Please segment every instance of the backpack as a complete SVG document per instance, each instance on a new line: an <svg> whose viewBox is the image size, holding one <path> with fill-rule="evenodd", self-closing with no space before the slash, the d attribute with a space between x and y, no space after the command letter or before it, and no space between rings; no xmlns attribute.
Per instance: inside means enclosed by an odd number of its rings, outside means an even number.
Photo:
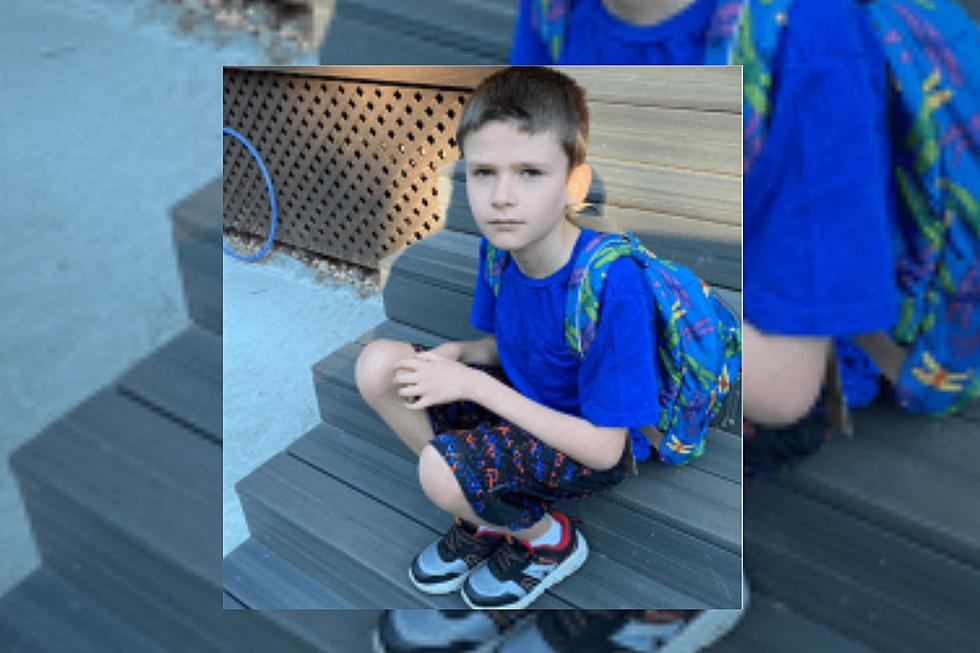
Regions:
<svg viewBox="0 0 980 653"><path fill-rule="evenodd" d="M658 360L657 373L661 414L657 427L663 436L656 453L661 461L670 464L686 463L701 455L705 448L705 438L710 421L716 415L740 370L740 326L737 318L711 291L709 287L686 267L657 258L643 246L633 234L598 233L584 247L574 261L567 290L564 324L565 341L570 351L580 360L584 358L597 332L603 286L610 264L623 257L631 257L643 271L654 300L653 332ZM509 255L485 240L484 273L495 296L499 293L502 274ZM630 429L632 451L637 461L650 458L651 443L638 431Z"/></svg>
<svg viewBox="0 0 980 653"><path fill-rule="evenodd" d="M889 108L893 131L892 166L897 191L897 219L893 229L897 263L896 277L901 301L900 319L890 333L879 332L854 338L894 386L897 403L910 412L941 414L953 412L980 396L980 203L976 195L980 186L980 69L980 29L952 0L857 0L871 24L887 60L891 82ZM743 169L747 174L764 144L768 119L772 112L772 63L794 0L719 0L706 37L708 64L740 63L743 67ZM564 44L565 21L572 1L539 0L531 19L557 62Z"/></svg>

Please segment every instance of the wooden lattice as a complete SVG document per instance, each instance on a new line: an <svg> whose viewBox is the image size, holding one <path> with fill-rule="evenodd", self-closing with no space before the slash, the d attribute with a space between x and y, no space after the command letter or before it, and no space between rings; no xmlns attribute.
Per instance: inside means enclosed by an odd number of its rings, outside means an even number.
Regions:
<svg viewBox="0 0 980 653"><path fill-rule="evenodd" d="M464 91L359 80L347 80L262 71L226 69L224 76L224 124L248 138L265 161L274 186L279 207L279 222L276 241L369 267L376 267L379 259L424 237L441 223L438 169L459 156L453 135L468 94ZM270 224L269 200L260 170L242 143L226 135L224 142L224 225L231 229L266 238Z"/></svg>

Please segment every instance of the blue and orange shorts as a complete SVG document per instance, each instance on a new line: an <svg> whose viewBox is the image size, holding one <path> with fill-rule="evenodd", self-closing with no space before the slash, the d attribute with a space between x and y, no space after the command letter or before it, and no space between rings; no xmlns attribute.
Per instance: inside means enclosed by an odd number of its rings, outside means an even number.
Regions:
<svg viewBox="0 0 980 653"><path fill-rule="evenodd" d="M563 453L549 446L530 433L474 402L462 401L428 407L427 411L435 435L431 443L449 465L474 512L486 522L516 530L528 528L538 522L556 501L586 497L611 489L623 480L627 474L629 453L625 450L619 464L608 470L596 470L576 462ZM507 385L511 385L502 368L473 365ZM415 351L424 351L428 348L414 343Z"/></svg>

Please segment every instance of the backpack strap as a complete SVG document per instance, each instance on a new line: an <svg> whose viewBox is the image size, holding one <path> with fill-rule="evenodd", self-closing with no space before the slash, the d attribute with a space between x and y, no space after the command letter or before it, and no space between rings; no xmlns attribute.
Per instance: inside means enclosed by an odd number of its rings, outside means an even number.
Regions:
<svg viewBox="0 0 980 653"><path fill-rule="evenodd" d="M600 298L603 285L610 265L623 256L642 257L649 254L632 234L598 233L581 250L574 263L568 286L564 324L565 341L574 354L581 359L585 357L587 351L595 337L598 324Z"/></svg>
<svg viewBox="0 0 980 653"><path fill-rule="evenodd" d="M481 237L484 244L484 257L481 263L484 269L485 277L492 290L494 297L499 295L502 274L509 255L506 250L498 250L486 237Z"/></svg>
<svg viewBox="0 0 980 653"><path fill-rule="evenodd" d="M557 63L563 51L565 40L567 18L570 11L573 0L531 0L531 25L546 46L552 63Z"/></svg>
<svg viewBox="0 0 980 653"><path fill-rule="evenodd" d="M716 65L728 63L743 66L743 171L748 172L762 149L768 129L772 108L773 64L794 0L740 0L720 3L713 17L707 38L706 63Z"/></svg>

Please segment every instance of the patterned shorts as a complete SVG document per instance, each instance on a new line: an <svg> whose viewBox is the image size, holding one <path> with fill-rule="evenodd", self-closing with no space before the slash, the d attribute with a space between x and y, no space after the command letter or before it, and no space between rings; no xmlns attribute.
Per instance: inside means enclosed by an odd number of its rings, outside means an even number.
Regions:
<svg viewBox="0 0 980 653"><path fill-rule="evenodd" d="M488 523L518 530L527 528L538 522L555 501L589 496L612 488L625 478L629 454L625 451L618 464L609 470L596 470L576 462L563 453L547 445L533 435L474 402L463 401L433 406L427 409L435 436L431 443L448 463L474 512ZM473 365L504 383L511 385L501 368ZM425 346L413 344L417 352L427 350Z"/></svg>

